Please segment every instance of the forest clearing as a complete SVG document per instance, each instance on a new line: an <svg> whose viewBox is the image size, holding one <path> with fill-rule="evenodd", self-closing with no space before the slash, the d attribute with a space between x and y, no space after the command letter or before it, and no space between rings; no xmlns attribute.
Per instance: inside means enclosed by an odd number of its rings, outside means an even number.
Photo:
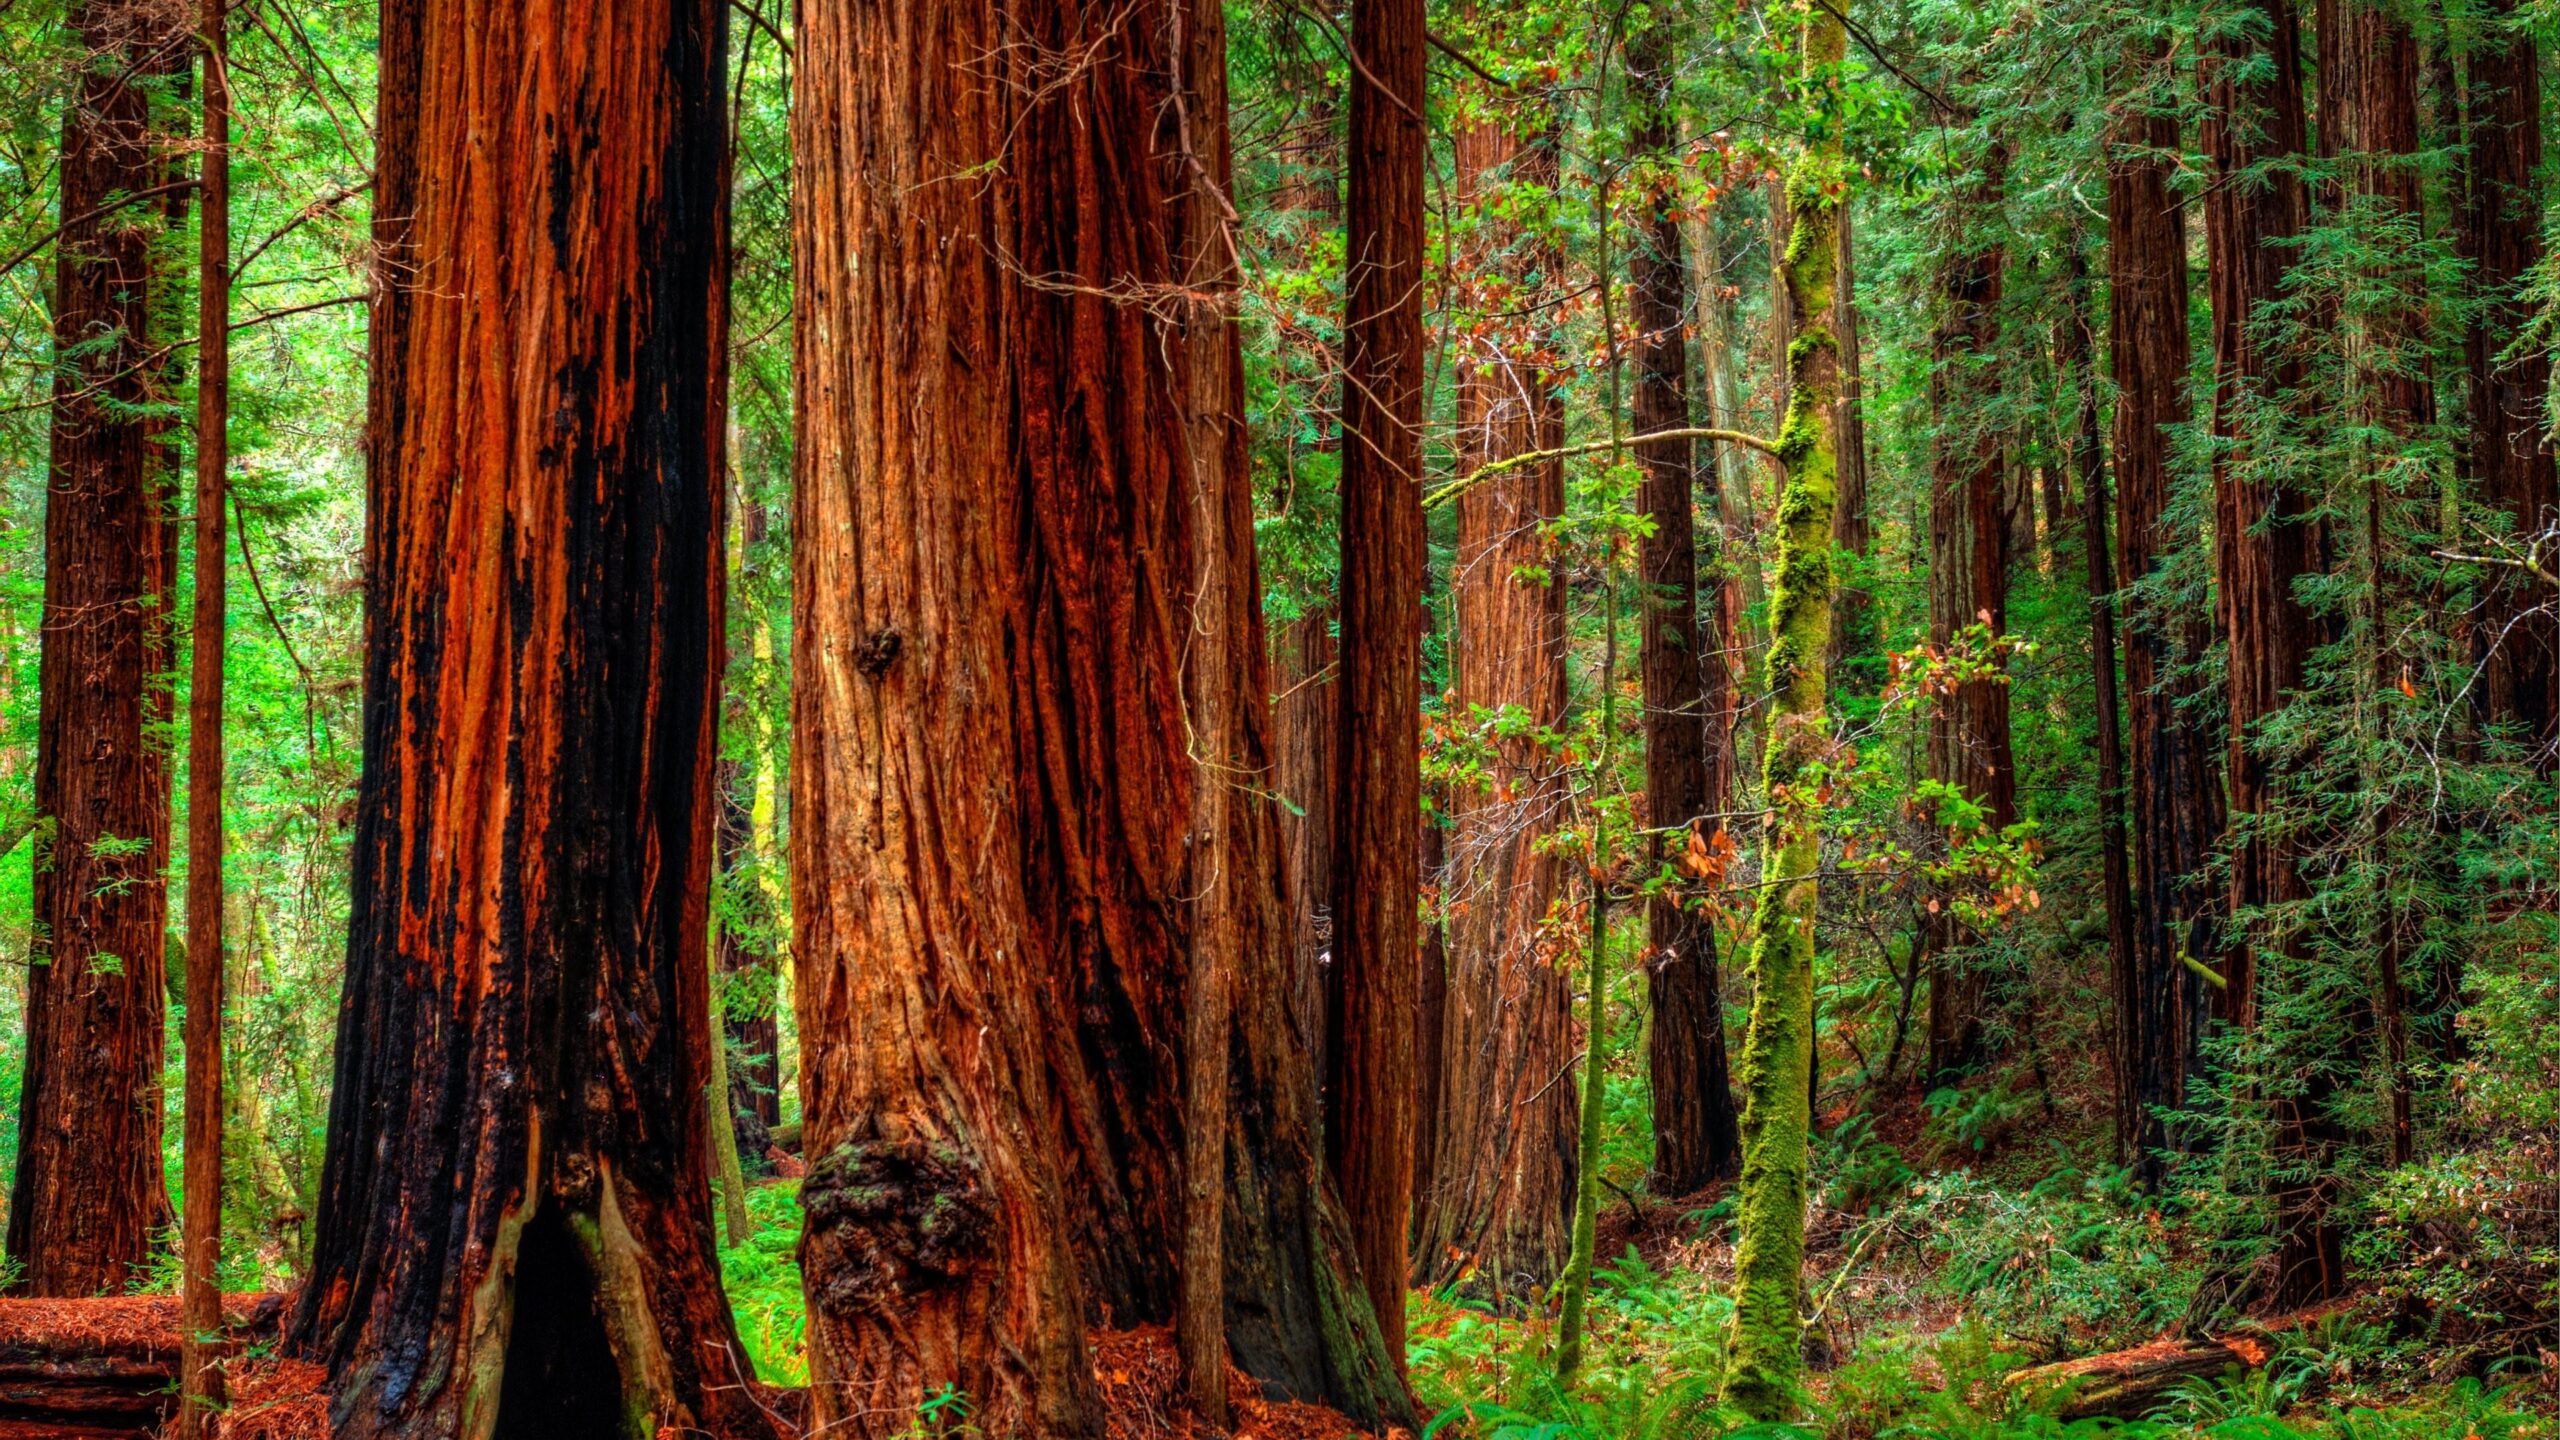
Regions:
<svg viewBox="0 0 2560 1440"><path fill-rule="evenodd" d="M2560 278L2544 132L2553 0L0 0L0 1440L2560 1440Z"/></svg>

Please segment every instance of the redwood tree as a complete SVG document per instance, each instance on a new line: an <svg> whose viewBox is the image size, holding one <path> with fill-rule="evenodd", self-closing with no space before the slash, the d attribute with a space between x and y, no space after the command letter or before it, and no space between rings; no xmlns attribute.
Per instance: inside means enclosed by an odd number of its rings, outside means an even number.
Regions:
<svg viewBox="0 0 2560 1440"><path fill-rule="evenodd" d="M1423 360L1425 18L1422 0L1353 0L1351 30L1343 425L1338 743L1331 892L1340 1001L1328 1032L1325 1146L1328 1168L1340 1183L1377 1321L1401 1374L1414 1145L1417 917L1421 594L1426 560L1420 493Z"/></svg>
<svg viewBox="0 0 2560 1440"><path fill-rule="evenodd" d="M1657 828L1652 864L1685 859L1693 836L1701 847L1724 831L1724 747L1711 747L1710 709L1729 709L1722 680L1724 626L1700 627L1692 444L1665 440L1636 448L1643 475L1641 506L1653 523L1641 555L1640 661L1643 687L1647 823ZM1647 972L1652 1018L1647 1056L1656 1146L1653 1183L1664 1195L1683 1196L1738 1171L1740 1139L1730 1080L1714 924L1696 896L1673 889L1647 902ZM1689 283L1678 199L1666 186L1648 197L1630 260L1630 317L1635 335L1634 428L1639 435L1685 427L1690 413L1686 340ZM1646 24L1628 53L1644 109L1629 142L1636 152L1670 164L1676 148L1671 106L1672 33L1666 20Z"/></svg>
<svg viewBox="0 0 2560 1440"><path fill-rule="evenodd" d="M1986 625L1994 637L2006 632L2007 582L2013 543L2005 433L1986 413L2001 384L1995 361L2005 250L1998 236L1997 200L2004 164L1996 146L1984 162L1985 172L1963 206L1967 233L1954 241L1939 274L1942 310L1933 338L1931 397L1939 428L1931 455L1929 604L1930 640L1946 646L1968 627ZM2017 820L2007 686L1999 677L1983 676L1957 684L1932 718L1928 771L1983 809L1983 822L1994 835ZM1957 953L1971 935L1949 908L1933 915L1927 942L1932 966L1927 1021L1929 1083L1976 1068L1988 1058L1989 988L1975 960Z"/></svg>
<svg viewBox="0 0 2560 1440"><path fill-rule="evenodd" d="M2542 261L2542 108L2539 46L2531 32L2514 27L2515 0L2494 0L2468 55L2467 213L2460 228L2478 300L2465 340L2471 384L2471 454L2488 501L2507 513L2518 533L2531 536L2560 523L2560 492L2545 414L2551 369L2547 347L2534 343L2507 351L2530 317L2520 287ZM2520 570L2492 574L2488 602L2476 630L2486 663L2484 707L2491 719L2516 725L2548 770L2560 735L2560 622L2552 612L2553 596Z"/></svg>
<svg viewBox="0 0 2560 1440"><path fill-rule="evenodd" d="M2199 686L2188 668L2214 643L2210 619L2161 596L2162 571L2187 538L2169 525L2171 433L2189 419L2188 259L2181 204L2171 185L2181 137L2175 110L2150 72L2167 65L2167 47L2155 41L2133 47L2130 60L2140 78L2110 122L2107 138L2109 361L2116 392L2112 431L2119 583L2125 585L2123 655L2134 898L2128 973L2121 978L2119 1120L2128 1157L2148 1184L2163 1179L2162 1153L2175 1143L2160 1113L2183 1105L2210 1005L2203 976L2184 960L2217 954L2218 919L2208 872L2223 826L2218 747L2191 705Z"/></svg>
<svg viewBox="0 0 2560 1440"><path fill-rule="evenodd" d="M1101 1435L1087 1327L1173 1321L1205 1404L1225 1354L1268 1387L1378 1422L1411 1418L1366 1299L1344 1212L1318 1169L1313 1066L1292 1015L1277 805L1268 800L1268 705L1241 426L1241 375L1224 204L1227 162L1221 10L1182 0L1013 7L984 0L811 1L802 11L795 71L797 444L792 861L796 966L809 1156L803 1248L817 1428L852 1436L905 1435L925 1398L953 1385L987 1434Z"/></svg>
<svg viewBox="0 0 2560 1440"><path fill-rule="evenodd" d="M373 326L364 766L356 821L351 932L313 1266L292 1328L297 1348L329 1365L340 1436L769 1434L719 1282L704 1144L708 998L705 954L721 604L717 221L726 11L714 0L662 5L535 0L496 18L445 0L394 0L383 7L376 243L388 263Z"/></svg>
<svg viewBox="0 0 2560 1440"><path fill-rule="evenodd" d="M174 472L161 406L171 399L165 341L184 322L173 302L183 293L173 232L184 212L166 124L167 93L190 62L187 8L148 0L88 0L72 7L68 28L86 57L65 109L59 184L63 228L55 244L55 369L47 492L35 799L41 856L33 875L36 952L29 957L17 1167L9 1199L6 1248L24 1294L70 1296L120 1291L147 1268L154 1234L169 1222L161 1152L166 903L171 787L163 743L151 732L168 719L166 620L177 554L164 494Z"/></svg>
<svg viewBox="0 0 2560 1440"><path fill-rule="evenodd" d="M1470 729L1485 715L1524 720L1531 734L1497 734L1477 783L1453 788L1441 898L1448 921L1440 1026L1435 1037L1439 1072L1424 1083L1440 1107L1426 1122L1435 1168L1418 1179L1414 1272L1436 1284L1466 1274L1494 1293L1522 1295L1559 1275L1570 1236L1577 1123L1573 1089L1553 1082L1572 1065L1572 1027L1565 975L1542 928L1560 891L1563 865L1545 843L1569 804L1563 764L1534 734L1563 728L1567 694L1565 587L1552 579L1551 525L1564 512L1564 466L1559 458L1520 466L1460 496L1451 583L1456 614L1453 721ZM1552 243L1503 219L1507 186L1554 186L1553 136L1497 112L1460 124L1452 140L1460 196L1476 215L1460 261L1462 282L1495 321L1465 341L1456 362L1457 472L1561 446L1563 415L1546 346L1561 255Z"/></svg>

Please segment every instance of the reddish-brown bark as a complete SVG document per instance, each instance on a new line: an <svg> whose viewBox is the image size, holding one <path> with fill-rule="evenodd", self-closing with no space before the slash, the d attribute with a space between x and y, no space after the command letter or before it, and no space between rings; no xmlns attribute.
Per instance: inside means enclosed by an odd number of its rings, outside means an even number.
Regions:
<svg viewBox="0 0 2560 1440"><path fill-rule="evenodd" d="M1543 927L1560 890L1562 863L1542 846L1569 804L1564 766L1532 734L1494 739L1479 783L1453 788L1442 903L1449 918L1436 1091L1438 1113L1422 1122L1433 1133L1434 1170L1417 1177L1414 1275L1433 1285L1466 1275L1483 1291L1519 1297L1560 1274L1570 1234L1576 1129L1573 1089L1556 1081L1570 1067L1573 1033L1566 982ZM1456 618L1452 723L1470 730L1484 717L1513 715L1536 731L1561 729L1566 709L1565 587L1554 578L1549 527L1564 511L1561 460L1520 467L1460 497L1451 581ZM1456 467L1459 472L1562 445L1563 410L1545 351L1552 295L1524 283L1482 292L1498 320L1466 341L1456 360ZM1478 118L1452 135L1459 202L1477 211L1461 264L1461 284L1554 277L1562 261L1554 246L1500 219L1503 185L1553 186L1555 156L1548 135L1520 135L1502 118Z"/></svg>
<svg viewBox="0 0 2560 1440"><path fill-rule="evenodd" d="M2134 843L2133 943L2119 1011L2122 1088L2117 1105L2128 1157L2148 1183L2158 1184L2165 1170L2158 1157L2176 1143L2158 1112L2183 1104L2211 1004L2204 979L2182 957L2210 958L2218 950L2217 898L2206 876L2222 831L2219 746L2188 705L2199 686L2186 671L2214 641L2209 619L2144 589L2188 538L2170 527L2170 433L2189 419L2188 259L2181 207L2170 183L2180 144L2179 122L2146 73L2147 88L2136 89L2111 121L2108 144L2109 361L2116 390L2112 444L2116 490L2117 575L2126 588L2123 652L2129 791ZM2165 65L2165 51L2152 48L2132 57L2139 72Z"/></svg>
<svg viewBox="0 0 2560 1440"><path fill-rule="evenodd" d="M2307 149L2299 30L2291 0L2255 0L2255 23L2222 27L2199 60L2206 101L2200 137L2212 171L2204 203L2214 333L2216 469L2215 516L2220 627L2228 642L2228 792L2232 821L2248 826L2233 853L2230 903L2235 917L2253 917L2307 895L2289 840L2267 828L2279 805L2280 775L2258 741L2258 726L2299 688L2324 627L2297 591L2297 581L2325 570L2328 550L2313 496L2262 474L2251 412L2292 399L2302 382L2300 361L2271 347L2257 322L2257 308L2279 297L2297 236L2308 224L2308 196L2297 172L2280 163ZM2328 1218L2329 1180L2322 1175L2317 1101L2297 1098L2278 1101L2277 1146L2282 1164L2302 1175L2279 1183L2279 1303L2295 1307L2327 1297L2344 1281L2339 1229ZM2219 1018L2246 1028L2257 1020L2260 951L2283 940L2263 921L2255 921L2231 951L2214 997Z"/></svg>
<svg viewBox="0 0 2560 1440"><path fill-rule="evenodd" d="M120 1291L148 1265L154 1234L169 1222L161 1154L166 895L171 789L163 743L151 731L168 718L168 693L153 681L170 667L165 615L177 568L165 493L174 469L153 404L168 402L171 378L156 347L181 324L173 231L184 213L180 195L97 214L114 196L167 188L173 177L167 124L154 115L150 96L188 62L185 9L146 0L84 0L69 15L71 35L90 54L66 110L59 185L65 228L55 248L55 379L47 492L35 805L43 831L32 886L37 952L29 957L17 1168L9 1200L6 1246L23 1295L74 1296Z"/></svg>
<svg viewBox="0 0 2560 1440"><path fill-rule="evenodd" d="M1227 244L1223 37L1215 8L1167 2L1012 8L977 0L808 5L796 39L798 463L794 598L793 923L810 1160L801 1256L809 1303L816 1425L842 1435L903 1435L920 1400L951 1384L988 1434L1100 1435L1088 1327L1172 1320L1203 1400L1204 1310L1223 1310L1225 1349L1266 1388L1333 1402L1367 1420L1410 1415L1368 1311L1344 1216L1316 1164L1313 1070L1293 1012L1277 806L1267 801L1268 687L1255 587Z"/></svg>
<svg viewBox="0 0 2560 1440"><path fill-rule="evenodd" d="M2542 260L2542 95L2539 46L2531 34L2509 26L2515 0L2493 0L2489 13L2499 22L2482 27L2469 54L2469 133L2466 181L2467 214L2460 228L2478 299L2465 340L2471 384L2471 454L2486 498L2510 516L2518 533L2532 536L2560 523L2560 491L2545 417L2551 365L2546 347L2529 344L2507 353L2529 316L2519 288ZM2538 750L2538 764L2550 769L2560 737L2560 621L2552 614L2553 594L2522 572L2501 570L2489 575L2486 602L2474 633L2485 665L2483 707L2490 720L2513 724Z"/></svg>
<svg viewBox="0 0 2560 1440"><path fill-rule="evenodd" d="M1869 471L1864 415L1862 365L1852 221L1854 206L1842 205L1837 212L1835 235L1835 329L1840 349L1841 394L1834 415L1838 490L1833 535L1840 557L1853 565L1865 561L1873 544L1873 526L1869 508ZM1844 666L1844 662L1872 654L1875 642L1870 593L1860 585L1845 584L1837 597L1829 672L1836 688L1873 690L1875 678L1865 667Z"/></svg>
<svg viewBox="0 0 2560 1440"><path fill-rule="evenodd" d="M1929 614L1931 643L1944 646L1969 626L1986 625L1995 637L2006 633L2008 575L2014 539L2033 530L2014 531L2005 435L1988 412L2001 387L1996 350L2005 253L1995 209L2004 166L1995 149L1978 193L1968 204L1975 229L1941 262L1940 289L1943 309L1933 339L1931 401L1940 429L1931 454ZM1990 677L1957 684L1932 717L1929 773L1984 808L1983 822L1994 835L2017 820L2007 685ZM1935 914L1927 947L1932 968L1927 1019L1928 1069L1932 1083L1973 1070L1989 1058L1990 993L1979 962L1958 951L1971 937L1949 907Z"/></svg>
<svg viewBox="0 0 2560 1440"><path fill-rule="evenodd" d="M352 928L313 1266L294 1325L295 1346L330 1369L340 1437L654 1435L660 1425L749 1438L774 1432L755 1399L719 1279L705 1158L708 996L705 956L722 581L717 241L726 11L714 0L664 6L536 0L497 20L443 0L400 0L383 8L376 239L395 279L377 298L373 335L365 759L354 849Z"/></svg>
<svg viewBox="0 0 2560 1440"><path fill-rule="evenodd" d="M1286 803L1280 822L1295 944L1289 982L1300 1027L1315 1050L1317 1074L1323 1073L1328 992L1334 971L1328 960L1333 931L1330 900L1334 791L1339 731L1333 610L1327 606L1276 627L1272 642L1274 787Z"/></svg>
<svg viewBox="0 0 2560 1440"><path fill-rule="evenodd" d="M1728 709L1722 675L1721 624L1700 632L1693 445L1673 440L1640 447L1641 507L1654 524L1641 552L1640 636L1647 824L1680 833L1655 837L1650 868L1686 859L1692 833L1703 844L1725 830L1718 764L1711 757L1709 708ZM1665 1195L1685 1195L1739 1171L1738 1117L1731 1091L1715 929L1699 895L1675 889L1648 900L1646 971L1652 1016L1647 1054L1656 1149L1651 1183ZM1690 410L1686 336L1689 284L1677 199L1665 192L1648 198L1630 256L1630 319L1634 333L1633 429L1641 435L1688 425ZM1670 109L1671 30L1659 19L1643 30L1628 56L1648 106L1630 144L1641 153L1670 158L1676 145Z"/></svg>
<svg viewBox="0 0 2560 1440"><path fill-rule="evenodd" d="M1373 1309L1401 1376L1414 1146L1417 910L1421 595L1426 559L1420 500L1423 333L1425 26L1422 0L1354 0L1347 151L1346 300L1340 542L1339 741L1331 891L1340 997L1327 1058L1325 1154L1349 1212Z"/></svg>

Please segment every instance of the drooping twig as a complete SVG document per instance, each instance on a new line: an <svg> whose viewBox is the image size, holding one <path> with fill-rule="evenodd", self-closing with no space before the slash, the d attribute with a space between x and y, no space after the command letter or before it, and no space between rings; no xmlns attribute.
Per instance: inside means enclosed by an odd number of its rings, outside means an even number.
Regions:
<svg viewBox="0 0 2560 1440"><path fill-rule="evenodd" d="M1773 440L1739 431L1707 427L1678 427L1630 437L1604 439L1516 454L1490 463L1435 490L1424 499L1425 509L1440 507L1502 473L1555 460L1668 441L1703 439L1742 445L1775 456L1779 447Z"/></svg>

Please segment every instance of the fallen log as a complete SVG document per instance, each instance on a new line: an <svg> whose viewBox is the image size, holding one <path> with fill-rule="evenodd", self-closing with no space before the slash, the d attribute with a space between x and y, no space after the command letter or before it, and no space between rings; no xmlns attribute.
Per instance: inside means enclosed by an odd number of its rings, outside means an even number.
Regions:
<svg viewBox="0 0 2560 1440"><path fill-rule="evenodd" d="M2346 1309L2348 1302L2338 1302L2248 1325L2228 1336L2188 1340L2166 1337L2129 1349L2088 1356L2013 1372L2002 1380L2003 1391L2019 1399L2052 1405L2052 1414L2066 1420L2094 1417L2142 1418L2180 1381L2261 1367L2273 1355L2277 1336Z"/></svg>
<svg viewBox="0 0 2560 1440"><path fill-rule="evenodd" d="M24 1433L132 1435L158 1424L172 1408L177 1394L181 1341L178 1300L170 1296L129 1296L80 1299L0 1299L0 1421ZM242 1345L275 1338L285 1303L279 1295L240 1295L225 1299L226 1330Z"/></svg>

